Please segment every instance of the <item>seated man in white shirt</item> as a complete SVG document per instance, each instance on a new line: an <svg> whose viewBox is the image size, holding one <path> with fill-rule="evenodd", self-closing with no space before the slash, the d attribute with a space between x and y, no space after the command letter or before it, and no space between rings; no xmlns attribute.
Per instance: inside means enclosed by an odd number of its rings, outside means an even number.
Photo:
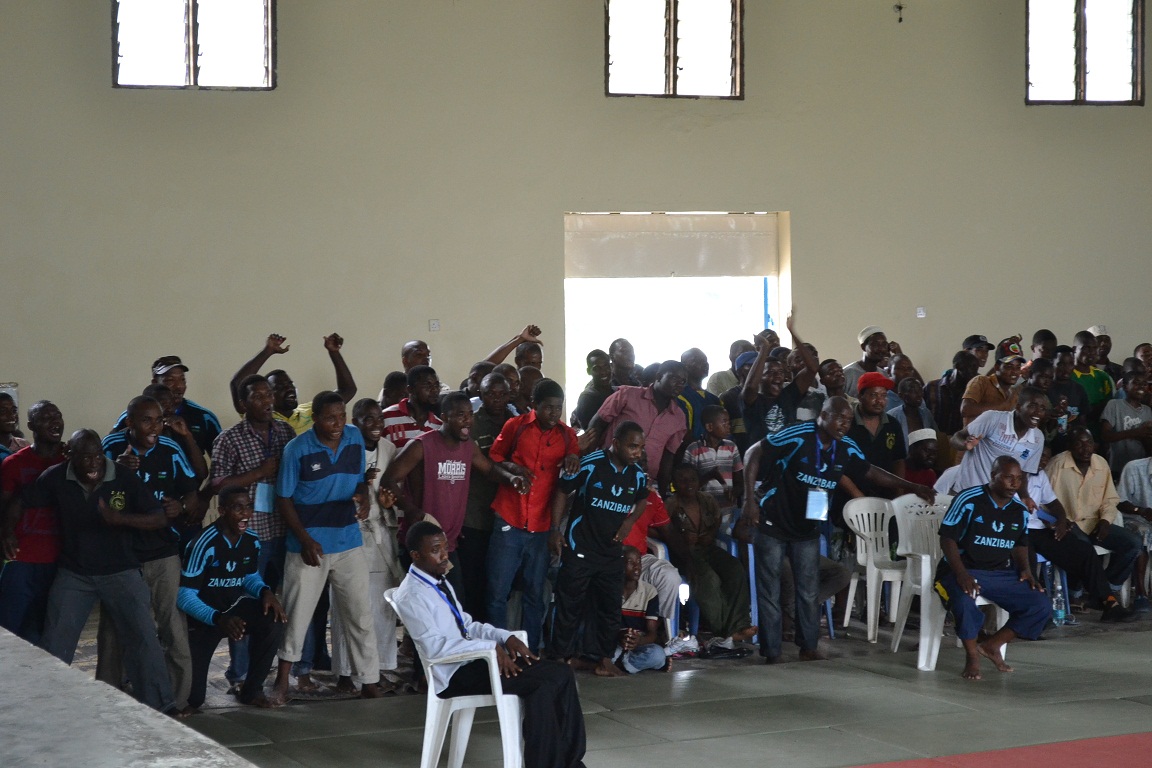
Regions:
<svg viewBox="0 0 1152 768"><path fill-rule="evenodd" d="M406 627L423 656L437 658L464 652L496 648L504 693L520 696L523 714L524 764L536 768L584 768L585 728L573 673L566 664L541 660L508 631L478 622L461 609L452 587L444 578L449 563L446 537L440 528L423 520L410 527L405 542L413 563L394 596ZM440 698L491 693L489 671L484 659L465 663L434 666L429 690Z"/></svg>

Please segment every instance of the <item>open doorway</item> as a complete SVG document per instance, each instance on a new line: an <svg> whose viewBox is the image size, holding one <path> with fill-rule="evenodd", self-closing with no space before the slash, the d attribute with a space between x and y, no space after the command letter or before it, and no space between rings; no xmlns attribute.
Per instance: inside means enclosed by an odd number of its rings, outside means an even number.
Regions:
<svg viewBox="0 0 1152 768"><path fill-rule="evenodd" d="M625 337L633 344L639 366L679 358L683 351L696 346L708 355L711 373L728 367L729 344L771 326L781 334L791 301L787 213L689 213L573 213L565 215L565 368L569 410L574 409L578 394L586 386L585 357L593 348L607 350L614 338Z"/></svg>

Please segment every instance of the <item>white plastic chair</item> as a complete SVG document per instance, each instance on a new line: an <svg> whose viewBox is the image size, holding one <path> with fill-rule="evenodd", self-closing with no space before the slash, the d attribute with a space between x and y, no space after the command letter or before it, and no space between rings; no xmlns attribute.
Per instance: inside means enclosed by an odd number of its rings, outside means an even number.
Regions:
<svg viewBox="0 0 1152 768"><path fill-rule="evenodd" d="M913 596L920 595L920 635L918 668L923 669L928 665L928 655L932 642L933 611L943 611L934 593L935 571L941 555L938 531L942 519L951 501L951 496L938 495L934 503L929 503L912 494L907 494L892 501L891 505L897 522L898 536L897 553L908 560L904 587L901 593L895 626L893 631L892 652L897 652L908 617Z"/></svg>
<svg viewBox="0 0 1152 768"><path fill-rule="evenodd" d="M496 706L499 719L505 768L523 768L523 757L520 701L518 696L511 694L496 694L461 696L441 700L430 689L427 698L424 738L420 768L436 768L451 719L452 731L448 764L449 768L461 768L476 709L485 706ZM473 661L479 659L487 661L493 692L502 690L500 674L495 649L457 654L440 658L429 658L419 640L413 638L420 656L426 677L431 683L433 666L442 664ZM405 621L405 610L394 599L396 588L384 592L385 599L401 619ZM525 631L511 633L526 643L527 637Z"/></svg>
<svg viewBox="0 0 1152 768"><path fill-rule="evenodd" d="M893 561L890 557L888 526L893 514L890 501L872 496L848 500L844 510L844 519L849 528L856 536L857 567L850 582L843 626L848 626L856 588L861 572L866 576L868 642L877 643L880 606L880 596L883 583L892 584L888 614L890 621L895 621L895 606L899 600L901 587L906 577L907 561Z"/></svg>

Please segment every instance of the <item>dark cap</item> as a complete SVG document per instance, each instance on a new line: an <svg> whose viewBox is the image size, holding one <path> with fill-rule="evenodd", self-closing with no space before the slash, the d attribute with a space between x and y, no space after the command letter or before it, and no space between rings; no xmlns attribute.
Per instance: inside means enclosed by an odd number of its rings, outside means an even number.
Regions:
<svg viewBox="0 0 1152 768"><path fill-rule="evenodd" d="M182 362L178 356L170 355L157 359L152 365L152 372L154 376L161 376L176 368L179 368L186 373L189 369Z"/></svg>
<svg viewBox="0 0 1152 768"><path fill-rule="evenodd" d="M963 340L962 348L966 350L982 347L988 350L993 350L996 346L989 342L986 336L982 335L970 335Z"/></svg>
<svg viewBox="0 0 1152 768"><path fill-rule="evenodd" d="M1007 362L1018 361L1022 363L1026 362L1018 342L1015 338L1009 338L1001 341L996 348L996 363L999 364Z"/></svg>

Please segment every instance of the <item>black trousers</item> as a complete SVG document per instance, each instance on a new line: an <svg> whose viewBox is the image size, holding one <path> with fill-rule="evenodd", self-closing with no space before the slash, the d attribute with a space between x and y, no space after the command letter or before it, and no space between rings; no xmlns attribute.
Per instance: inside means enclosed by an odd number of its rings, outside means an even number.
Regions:
<svg viewBox="0 0 1152 768"><path fill-rule="evenodd" d="M523 716L524 764L533 768L581 768L586 747L585 728L574 675L570 667L562 662L542 660L527 664L520 659L521 673L514 677L502 678L503 693L520 696ZM465 664L454 673L444 691L437 695L441 698L492 693L487 661L477 660Z"/></svg>
<svg viewBox="0 0 1152 768"><path fill-rule="evenodd" d="M460 583L468 585L466 590L456 590L462 601L464 611L468 613L478 622L487 622L486 600L487 568L488 551L491 532L472 528L464 527L455 552L458 557ZM455 590L457 582L452 582Z"/></svg>
<svg viewBox="0 0 1152 768"><path fill-rule="evenodd" d="M1076 525L1070 525L1067 533L1059 542L1055 538L1054 529L1032 529L1028 531L1029 541L1035 551L1066 572L1071 582L1082 583L1089 594L1096 599L1102 601L1111 595L1111 588L1094 545L1088 537Z"/></svg>
<svg viewBox="0 0 1152 768"><path fill-rule="evenodd" d="M262 694L265 680L271 669L283 636L285 625L274 621L273 616L263 614L260 600L248 598L241 600L224 614L241 618L245 623L249 645L248 666L239 699L243 703L250 703ZM212 657L221 640L227 636L214 625L207 625L195 619L189 619L189 641L192 663L192 678L189 704L197 708L204 703L206 696L207 676Z"/></svg>
<svg viewBox="0 0 1152 768"><path fill-rule="evenodd" d="M553 642L556 654L568 658L583 653L598 659L613 656L617 646L620 627L623 581L623 561L616 559L601 563L589 562L579 557L569 549L565 549L555 588L556 611Z"/></svg>

